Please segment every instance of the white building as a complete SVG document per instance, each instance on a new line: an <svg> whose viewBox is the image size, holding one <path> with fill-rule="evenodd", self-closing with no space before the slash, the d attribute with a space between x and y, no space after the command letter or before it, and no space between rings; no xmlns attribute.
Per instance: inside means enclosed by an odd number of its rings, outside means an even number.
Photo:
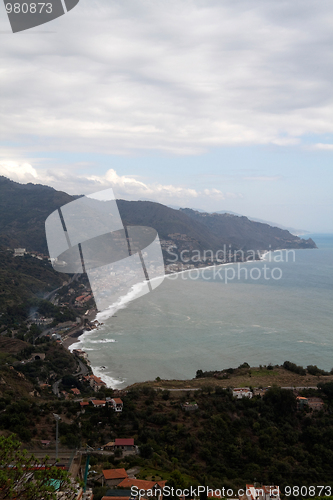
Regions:
<svg viewBox="0 0 333 500"><path fill-rule="evenodd" d="M254 396L253 395L252 391L248 388L234 388L233 391L233 397L236 397L237 399L241 399L244 397L246 397L250 399Z"/></svg>
<svg viewBox="0 0 333 500"><path fill-rule="evenodd" d="M15 248L14 251L14 257L20 256L24 256L26 252L26 249L24 248Z"/></svg>

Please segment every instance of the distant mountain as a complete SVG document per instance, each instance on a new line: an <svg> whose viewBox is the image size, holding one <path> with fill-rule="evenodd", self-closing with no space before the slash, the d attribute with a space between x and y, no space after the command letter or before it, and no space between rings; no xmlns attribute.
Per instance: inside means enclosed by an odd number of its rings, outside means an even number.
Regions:
<svg viewBox="0 0 333 500"><path fill-rule="evenodd" d="M267 224L273 227L277 227L288 231L294 235L299 236L309 234L311 232L303 229L298 229L280 224L275 222L265 220L258 218L247 216L249 220L262 223ZM221 210L223 211L214 212L218 214L223 214L227 213L238 216L242 216L241 214L230 211L225 211ZM198 210L199 212L203 212L202 210Z"/></svg>
<svg viewBox="0 0 333 500"><path fill-rule="evenodd" d="M229 244L237 248L256 249L254 250L293 248L316 248L314 241L310 238L306 240L300 238L292 234L288 231L262 223L253 221L244 216L239 216L228 213L204 213L185 208L180 210L190 217L206 226L213 233L227 239Z"/></svg>
<svg viewBox="0 0 333 500"><path fill-rule="evenodd" d="M203 250L208 249L215 251L222 249L224 245L231 245L232 249L249 249L256 250L292 248L316 248L315 244L311 239L303 240L285 230L262 223L250 221L247 217L228 214L212 214L204 213L187 208L176 210L158 203L147 201L133 201L117 200L119 211L125 225L142 225L152 227L157 230L164 246L171 244L177 245L179 252L183 249L196 250ZM28 184L20 184L0 176L0 246L15 247L24 247L28 250L35 250L47 254L47 248L44 223L48 215L61 206L77 198L56 190L47 186Z"/></svg>
<svg viewBox="0 0 333 500"><path fill-rule="evenodd" d="M304 229L295 229L297 228L282 225L282 224L258 218L253 217L246 215L249 220L262 223L267 224L271 226L276 227L287 230L293 234L297 236L305 235L311 232ZM221 214L229 214L241 217L245 214L241 214L228 210L223 210L212 212L208 212L200 208L192 208L192 210L202 213L207 213L214 214L212 213ZM179 210L183 210L184 208L177 205L168 205L168 207Z"/></svg>

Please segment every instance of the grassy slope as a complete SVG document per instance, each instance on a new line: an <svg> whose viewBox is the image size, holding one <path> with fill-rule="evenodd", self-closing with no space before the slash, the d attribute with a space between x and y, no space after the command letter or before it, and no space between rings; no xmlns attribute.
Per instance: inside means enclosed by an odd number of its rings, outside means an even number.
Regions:
<svg viewBox="0 0 333 500"><path fill-rule="evenodd" d="M153 381L135 384L130 387L138 387L146 385L155 388L173 388L177 389L200 388L205 386L236 387L249 387L247 386L257 387L261 386L265 387L275 385L283 387L308 386L316 386L320 382L326 382L333 381L333 375L325 376L315 376L308 374L302 376L289 371L281 367L274 367L274 370L261 369L260 371L259 367L251 367L251 369L239 369L227 379L223 380L211 377L187 380L169 380Z"/></svg>

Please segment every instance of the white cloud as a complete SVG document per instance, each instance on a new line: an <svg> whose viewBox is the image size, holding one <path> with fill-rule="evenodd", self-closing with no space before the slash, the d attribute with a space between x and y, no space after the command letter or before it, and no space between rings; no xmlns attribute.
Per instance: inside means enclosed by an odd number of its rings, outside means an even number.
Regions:
<svg viewBox="0 0 333 500"><path fill-rule="evenodd" d="M208 1L188 0L110 2L106 0L82 0L72 12L47 25L49 29L57 32L33 36L23 33L6 37L6 46L2 58L2 136L4 140L20 141L33 150L74 150L125 154L131 151L156 150L174 154L197 154L213 146L247 144L295 144L306 134L333 133L332 45L333 41L332 21L333 5L327 0L297 0L293 2L270 0ZM0 29L8 30L8 20L3 14Z"/></svg>
<svg viewBox="0 0 333 500"><path fill-rule="evenodd" d="M318 143L313 146L313 149L321 150L325 150L329 151L333 150L333 144L322 143Z"/></svg>
<svg viewBox="0 0 333 500"><path fill-rule="evenodd" d="M38 175L36 170L28 163L20 163L13 161L0 161L0 175L10 178L15 181L20 182L26 183L31 182L36 182Z"/></svg>
<svg viewBox="0 0 333 500"><path fill-rule="evenodd" d="M191 204L195 198L205 204L210 200L222 200L242 197L241 193L232 193L228 192L224 193L217 189L204 189L201 191L191 188L169 184L165 185L158 183L146 183L139 180L132 176L118 175L114 169L110 169L103 175L76 175L66 170L52 169L45 170L41 169L36 169L30 164L25 162L9 161L0 161L0 175L3 175L15 181L23 183L31 182L35 184L45 184L53 187L58 190L67 192L71 194L88 194L106 189L112 187L117 198L134 199L147 199L166 204L187 204Z"/></svg>
<svg viewBox="0 0 333 500"><path fill-rule="evenodd" d="M204 191L203 191L205 195L211 197L211 198L215 198L223 200L225 199L225 195L219 190L215 188L211 189L204 189Z"/></svg>

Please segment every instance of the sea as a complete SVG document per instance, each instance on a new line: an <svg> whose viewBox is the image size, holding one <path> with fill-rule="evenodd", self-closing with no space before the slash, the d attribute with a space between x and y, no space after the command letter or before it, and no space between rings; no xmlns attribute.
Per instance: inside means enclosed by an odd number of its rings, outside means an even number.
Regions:
<svg viewBox="0 0 333 500"><path fill-rule="evenodd" d="M318 249L286 250L266 253L261 261L216 266L202 269L196 269L166 276L162 284L150 293L135 299L135 295L139 292L139 285L109 310L98 314L97 319L104 324L96 330L85 332L71 348L80 348L87 352L94 373L102 378L110 388L123 388L137 382L157 379L193 379L197 370L221 370L247 362L252 366L281 364L287 360L303 366L314 365L326 370L332 370L333 363L333 234L306 234L317 243Z"/></svg>

